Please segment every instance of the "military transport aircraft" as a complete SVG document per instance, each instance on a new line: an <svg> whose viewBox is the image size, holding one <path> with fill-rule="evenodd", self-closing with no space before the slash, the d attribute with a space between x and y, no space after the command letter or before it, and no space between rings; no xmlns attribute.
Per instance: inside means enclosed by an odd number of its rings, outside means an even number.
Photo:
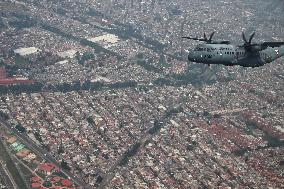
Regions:
<svg viewBox="0 0 284 189"><path fill-rule="evenodd" d="M207 64L221 64L227 66L232 66L239 65L245 67L258 67L271 62L279 58L284 55L284 42L272 42L252 43L252 40L255 34L255 32L251 34L251 35L248 41L243 31L242 36L245 44L239 46L233 45L228 41L213 41L212 39L215 32L212 32L208 39L205 33L203 38L185 37L182 38L188 39L205 42L198 45L194 50L189 52L188 60L193 62Z"/></svg>

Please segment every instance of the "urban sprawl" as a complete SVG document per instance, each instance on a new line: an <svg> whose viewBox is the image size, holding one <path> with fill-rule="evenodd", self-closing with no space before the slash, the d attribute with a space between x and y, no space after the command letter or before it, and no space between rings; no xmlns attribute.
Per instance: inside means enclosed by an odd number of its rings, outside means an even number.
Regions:
<svg viewBox="0 0 284 189"><path fill-rule="evenodd" d="M67 188L237 188L284 188L284 63L283 58L262 67L253 69L237 67L211 66L187 63L187 52L199 43L185 40L181 36L201 37L205 33L216 31L215 37L242 45L241 32L257 32L256 40L283 41L284 19L284 2L279 0L271 2L260 0L243 1L157 0L82 0L78 1L62 0L55 1L41 0L1 0L0 8L0 188L48 188L52 189Z"/></svg>

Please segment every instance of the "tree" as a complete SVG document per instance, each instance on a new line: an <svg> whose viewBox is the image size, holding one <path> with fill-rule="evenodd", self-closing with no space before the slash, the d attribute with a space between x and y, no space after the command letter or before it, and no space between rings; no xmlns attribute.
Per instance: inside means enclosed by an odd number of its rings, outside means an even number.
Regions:
<svg viewBox="0 0 284 189"><path fill-rule="evenodd" d="M87 118L87 120L90 125L94 125L94 121L92 117L91 116Z"/></svg>
<svg viewBox="0 0 284 189"><path fill-rule="evenodd" d="M37 140L41 143L43 142L43 141L40 134L36 131L35 133L34 131L34 135Z"/></svg>
<svg viewBox="0 0 284 189"><path fill-rule="evenodd" d="M190 144L188 145L187 146L187 150L192 151L194 148L194 146Z"/></svg>
<svg viewBox="0 0 284 189"><path fill-rule="evenodd" d="M0 117L4 119L5 121L9 119L9 115L4 112L0 111Z"/></svg>
<svg viewBox="0 0 284 189"><path fill-rule="evenodd" d="M60 154L64 153L64 148L62 142L61 142L59 147L58 150L58 154Z"/></svg>
<svg viewBox="0 0 284 189"><path fill-rule="evenodd" d="M100 183L104 180L103 179L99 174L96 180L96 183Z"/></svg>
<svg viewBox="0 0 284 189"><path fill-rule="evenodd" d="M66 170L70 171L71 169L68 165L68 163L63 160L65 159L62 159L61 163L61 167Z"/></svg>
<svg viewBox="0 0 284 189"><path fill-rule="evenodd" d="M26 132L26 128L21 125L22 124L17 124L15 128L22 133Z"/></svg>
<svg viewBox="0 0 284 189"><path fill-rule="evenodd" d="M86 160L89 164L91 161L91 159L89 154L86 154Z"/></svg>
<svg viewBox="0 0 284 189"><path fill-rule="evenodd" d="M122 165L126 165L128 162L129 158L135 155L138 151L141 145L142 144L138 142L134 144L130 149L125 152L123 156L121 161L120 162L121 167Z"/></svg>
<svg viewBox="0 0 284 189"><path fill-rule="evenodd" d="M119 126L119 128L123 128L125 126L124 123L120 123Z"/></svg>
<svg viewBox="0 0 284 189"><path fill-rule="evenodd" d="M203 114L203 116L207 117L211 115L210 114L208 111L204 111Z"/></svg>
<svg viewBox="0 0 284 189"><path fill-rule="evenodd" d="M155 134L156 133L161 129L162 125L158 120L155 120L154 122L154 126L150 129L149 129L148 133L151 134Z"/></svg>
<svg viewBox="0 0 284 189"><path fill-rule="evenodd" d="M45 181L43 184L44 187L48 188L52 186L52 183L48 181Z"/></svg>

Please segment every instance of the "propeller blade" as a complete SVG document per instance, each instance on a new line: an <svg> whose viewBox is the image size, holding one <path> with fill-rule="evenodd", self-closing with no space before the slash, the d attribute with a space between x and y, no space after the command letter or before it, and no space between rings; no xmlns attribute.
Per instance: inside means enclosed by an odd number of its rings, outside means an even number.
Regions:
<svg viewBox="0 0 284 189"><path fill-rule="evenodd" d="M253 32L250 37L249 40L249 44L251 44L252 40L255 35L255 32Z"/></svg>
<svg viewBox="0 0 284 189"><path fill-rule="evenodd" d="M216 32L212 32L209 38L209 41L211 41L215 33Z"/></svg>
<svg viewBox="0 0 284 189"><path fill-rule="evenodd" d="M205 33L204 34L204 38L207 42L207 37Z"/></svg>
<svg viewBox="0 0 284 189"><path fill-rule="evenodd" d="M242 37L246 45L248 42L245 36L244 32L242 32Z"/></svg>

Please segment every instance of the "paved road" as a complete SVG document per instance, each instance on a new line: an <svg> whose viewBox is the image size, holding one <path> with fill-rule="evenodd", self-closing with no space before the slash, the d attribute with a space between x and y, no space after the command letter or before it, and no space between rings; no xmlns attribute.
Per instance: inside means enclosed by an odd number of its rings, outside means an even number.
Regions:
<svg viewBox="0 0 284 189"><path fill-rule="evenodd" d="M85 188L87 189L91 188L90 186L86 184L83 180L75 176L75 175L68 171L62 169L60 164L50 155L48 151L47 151L41 147L38 146L25 134L18 132L18 130L13 127L12 127L2 120L0 118L0 125L5 126L9 131L14 133L17 136L18 140L29 148L35 153L47 161L53 163L57 166L61 168L62 172L68 177L73 180L76 184L85 189Z"/></svg>
<svg viewBox="0 0 284 189"><path fill-rule="evenodd" d="M0 175L3 179L8 189L9 188L17 188L17 186L14 180L13 179L13 178L8 171L5 165L2 161L1 159L0 161Z"/></svg>

